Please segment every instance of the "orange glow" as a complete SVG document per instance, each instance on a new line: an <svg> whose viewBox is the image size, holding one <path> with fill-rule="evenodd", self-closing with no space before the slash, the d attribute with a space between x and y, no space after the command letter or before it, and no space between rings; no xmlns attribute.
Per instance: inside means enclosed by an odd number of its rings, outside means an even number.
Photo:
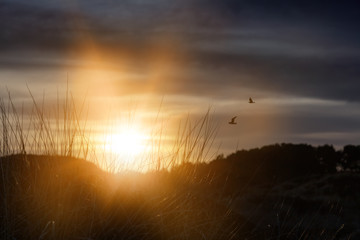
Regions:
<svg viewBox="0 0 360 240"><path fill-rule="evenodd" d="M107 154L111 154L116 156L117 165L121 167L126 166L131 168L135 167L145 154L149 152L149 144L150 138L143 129L142 131L139 126L132 126L120 125L115 129L116 130L106 134L104 138L104 149Z"/></svg>
<svg viewBox="0 0 360 240"><path fill-rule="evenodd" d="M147 142L149 137L142 133L138 130L134 128L126 128L116 133L110 134L106 136L106 142L105 149L114 153L126 156L132 158L140 155L146 151Z"/></svg>

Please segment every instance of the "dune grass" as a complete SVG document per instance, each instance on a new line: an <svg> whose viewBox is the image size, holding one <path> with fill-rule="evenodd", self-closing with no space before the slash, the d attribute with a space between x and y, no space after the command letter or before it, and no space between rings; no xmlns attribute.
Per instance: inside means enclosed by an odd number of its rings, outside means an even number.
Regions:
<svg viewBox="0 0 360 240"><path fill-rule="evenodd" d="M209 109L200 120L194 122L188 118L183 125L179 125L178 134L170 151L163 152L162 129L154 129L152 134L151 151L145 159L152 173L147 174L139 173L126 175L118 173L119 169L108 159L102 158L93 142L87 124L85 100L78 109L71 93L67 91L64 101L57 98L56 106L48 107L44 98L39 104L29 89L32 104L31 109L17 109L9 91L7 99L0 99L1 129L1 157L0 161L1 175L1 216L0 239L180 239L220 239L228 239L235 229L234 223L223 225L233 217L229 210L223 207L219 209L206 199L199 199L195 194L188 191L188 183L192 178L191 171L178 172L176 178L170 176L168 171L178 165L190 162L201 163L209 156L209 150L213 143L217 129L213 125ZM210 235L207 229L212 229ZM46 109L53 109L48 113Z"/></svg>

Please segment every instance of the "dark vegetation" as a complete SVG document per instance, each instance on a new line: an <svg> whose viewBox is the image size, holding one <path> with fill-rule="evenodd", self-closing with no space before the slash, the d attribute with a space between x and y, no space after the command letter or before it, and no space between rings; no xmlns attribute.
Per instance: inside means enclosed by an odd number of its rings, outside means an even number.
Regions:
<svg viewBox="0 0 360 240"><path fill-rule="evenodd" d="M112 174L102 171L92 163L77 158L18 154L0 158L1 174L1 186L0 191L2 198L0 205L1 225L0 231L1 239L355 239L359 238L360 194L360 179L358 162L359 158L359 146L347 146L342 150L336 151L330 146L313 147L308 145L281 144L268 146L258 149L239 151L226 157L220 156L209 163L183 164L169 171L157 171L144 174L134 173Z"/></svg>
<svg viewBox="0 0 360 240"><path fill-rule="evenodd" d="M229 188L236 188L236 185L241 182L248 182L252 184L261 184L274 185L292 179L306 177L313 175L321 175L329 173L346 172L360 172L360 146L348 145L341 150L336 151L333 146L327 145L316 147L304 144L277 144L254 149L238 151L226 157L220 155L214 160L207 164L205 163L195 165L190 163L186 166L180 166L179 171L183 168L188 168L193 170L198 179L211 178L213 184L224 185L225 181Z"/></svg>
<svg viewBox="0 0 360 240"><path fill-rule="evenodd" d="M232 234L245 236L249 231L246 221L239 214L231 213L229 207L208 199L208 195L201 195L190 189L184 180L175 179L170 175L159 172L147 175L115 175L104 172L91 163L80 159L65 157L57 157L30 155L12 155L0 158L2 172L1 191L2 200L0 205L1 223L0 229L1 239L203 239L229 239ZM241 228L244 232L236 232L238 223L246 224Z"/></svg>

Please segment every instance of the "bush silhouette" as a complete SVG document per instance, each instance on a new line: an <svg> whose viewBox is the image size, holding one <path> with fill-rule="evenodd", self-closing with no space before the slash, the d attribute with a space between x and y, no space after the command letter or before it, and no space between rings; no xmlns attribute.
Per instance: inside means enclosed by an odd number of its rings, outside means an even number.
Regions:
<svg viewBox="0 0 360 240"><path fill-rule="evenodd" d="M316 148L317 158L319 162L321 165L323 172L335 173L337 165L340 164L341 157L341 153L336 151L333 146L329 145L323 145L325 146L320 146Z"/></svg>
<svg viewBox="0 0 360 240"><path fill-rule="evenodd" d="M342 164L344 169L346 170L350 170L359 171L360 169L360 146L348 145L346 145L343 150L342 154L341 163Z"/></svg>
<svg viewBox="0 0 360 240"><path fill-rule="evenodd" d="M213 186L225 186L225 181L228 188L234 187L238 188L239 184L249 182L255 184L259 183L264 184L274 184L286 180L296 178L306 177L310 175L316 175L330 173L335 173L341 168L346 170L359 171L360 150L360 146L346 145L343 150L336 150L332 145L325 145L316 147L306 144L296 144L284 143L265 146L261 148L256 148L248 150L240 150L225 157L222 154L217 156L214 160L207 164L196 165L192 164L182 165L176 168L176 171L194 171L197 179L203 179L211 177Z"/></svg>

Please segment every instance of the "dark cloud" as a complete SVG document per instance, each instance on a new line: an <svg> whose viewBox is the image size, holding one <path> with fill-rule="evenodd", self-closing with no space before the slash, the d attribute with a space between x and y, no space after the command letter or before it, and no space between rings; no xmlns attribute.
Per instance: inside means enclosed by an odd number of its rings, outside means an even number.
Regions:
<svg viewBox="0 0 360 240"><path fill-rule="evenodd" d="M247 14L252 14L256 16L263 17L268 16L274 18L294 20L295 19L305 21L310 20L308 21L320 20L336 22L340 21L343 22L350 22L359 21L359 17L358 12L360 5L358 1L351 1L341 2L334 0L327 1L325 0L308 1L296 0L292 1L282 0L275 0L271 1L265 0L223 0L221 1L215 0L210 1L220 6L222 6L232 11L239 16L244 16L248 17Z"/></svg>
<svg viewBox="0 0 360 240"><path fill-rule="evenodd" d="M358 80L360 76L360 59L356 58L343 59L339 58L336 62L328 59L320 59L298 58L295 56L284 57L280 56L257 56L248 54L244 55L238 54L231 54L208 52L202 52L197 55L205 68L210 69L216 69L216 73L214 73L212 78L206 78L210 81L218 82L221 77L221 82L224 87L230 86L239 88L243 87L266 90L274 93L279 92L290 95L317 97L318 98L341 99L352 101L358 101L360 98L357 93L360 88L360 84Z"/></svg>
<svg viewBox="0 0 360 240"><path fill-rule="evenodd" d="M111 1L100 2L92 0L64 6L56 2L35 1L31 3L15 3L5 1L0 4L0 28L4 30L0 34L0 69L62 69L94 68L95 64L78 61L76 57L69 59L85 49L95 45L102 55L106 69L117 70L120 61L127 68L144 74L144 78L136 82L129 81L127 85L134 91L146 91L144 84L148 83L146 68L153 63L152 57L158 57L157 48L160 52L163 44L168 41L164 48L174 52L173 56L164 58L163 62L179 66L174 72L166 73L162 77L166 79L153 90L163 94L182 94L229 98L235 97L230 92L243 89L251 89L255 92L267 92L271 95L283 95L355 101L359 101L360 78L360 34L357 30L360 18L358 12L360 5L356 2L341 3L337 1L251 1L220 0L178 1L122 1L118 4ZM23 53L31 50L31 54Z"/></svg>
<svg viewBox="0 0 360 240"><path fill-rule="evenodd" d="M90 31L96 31L100 35L102 34L100 30L93 21L91 27L85 23L91 23L87 17L78 12L67 12L56 10L51 10L24 4L8 3L5 2L0 4L0 26L3 30L0 36L0 50L5 52L10 51L32 50L43 51L51 51L60 52L70 48L82 39L85 38Z"/></svg>
<svg viewBox="0 0 360 240"><path fill-rule="evenodd" d="M324 44L331 42L339 42L351 43L354 39L359 41L359 34L356 28L360 20L358 14L359 4L346 4L318 1L307 3L300 1L241 1L229 0L219 1L215 0L181 1L122 1L117 3L112 1L79 1L69 6L60 2L56 5L56 0L51 3L39 1L16 3L4 0L0 5L0 23L2 28L1 45L4 49L12 44L26 44L30 47L40 47L59 48L73 44L78 39L89 35L104 43L120 41L125 38L131 41L161 32L179 32L183 35L193 32L198 33L198 37L204 37L206 31L218 33L225 29L234 31L251 32L255 33L260 30L267 30L266 40L275 36L276 40L284 38L305 42L309 39L316 38L326 33L328 38Z"/></svg>

